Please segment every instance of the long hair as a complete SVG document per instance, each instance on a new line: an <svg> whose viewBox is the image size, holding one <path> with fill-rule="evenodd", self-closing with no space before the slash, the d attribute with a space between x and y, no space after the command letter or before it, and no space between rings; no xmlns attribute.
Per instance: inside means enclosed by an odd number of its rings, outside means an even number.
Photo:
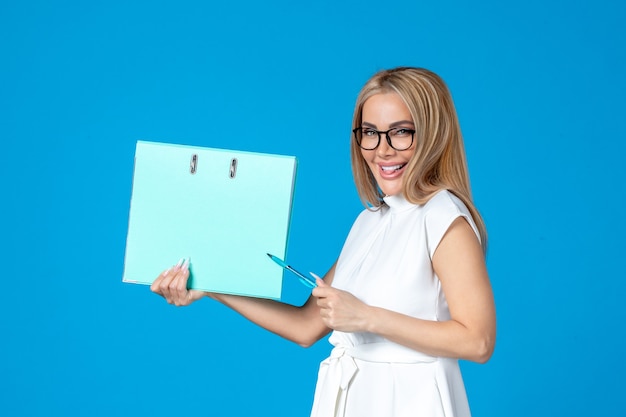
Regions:
<svg viewBox="0 0 626 417"><path fill-rule="evenodd" d="M363 87L357 99L354 112L352 128L361 127L363 105L371 96L382 93L395 93L400 96L409 109L415 126L415 151L408 163L403 178L403 193L407 201L416 204L424 204L438 191L445 189L453 193L467 206L480 234L482 247L486 253L487 237L485 224L472 199L468 169L460 126L451 95L444 81L436 74L426 69L409 67L399 67L376 73ZM351 155L353 175L359 196L366 207L380 208L384 203L383 195L355 140L351 140Z"/></svg>

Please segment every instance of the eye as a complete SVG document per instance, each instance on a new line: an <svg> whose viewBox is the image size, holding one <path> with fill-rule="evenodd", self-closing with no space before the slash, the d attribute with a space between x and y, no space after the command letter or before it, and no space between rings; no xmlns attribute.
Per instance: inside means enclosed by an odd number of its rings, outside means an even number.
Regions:
<svg viewBox="0 0 626 417"><path fill-rule="evenodd" d="M378 134L376 130L367 128L363 128L362 131L362 135L365 137L370 137L377 136Z"/></svg>
<svg viewBox="0 0 626 417"><path fill-rule="evenodd" d="M414 131L410 129L406 128L397 128L391 133L395 136L403 137L404 136L410 136Z"/></svg>

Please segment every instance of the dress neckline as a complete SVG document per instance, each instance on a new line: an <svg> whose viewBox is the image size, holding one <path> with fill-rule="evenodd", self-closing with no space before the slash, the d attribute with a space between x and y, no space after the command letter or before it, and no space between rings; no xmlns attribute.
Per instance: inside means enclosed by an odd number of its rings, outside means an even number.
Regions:
<svg viewBox="0 0 626 417"><path fill-rule="evenodd" d="M405 211L418 206L410 202L405 199L402 193L399 194L388 196L383 197L384 202L385 202L392 212L396 212Z"/></svg>

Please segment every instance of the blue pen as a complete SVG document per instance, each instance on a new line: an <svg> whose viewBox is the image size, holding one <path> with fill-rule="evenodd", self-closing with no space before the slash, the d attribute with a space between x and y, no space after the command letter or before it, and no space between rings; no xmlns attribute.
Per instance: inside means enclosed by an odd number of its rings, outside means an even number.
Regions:
<svg viewBox="0 0 626 417"><path fill-rule="evenodd" d="M318 286L312 279L297 271L287 264L281 259L271 254L267 253L268 257L283 268L288 270L294 274L298 277L301 283L310 288L314 288Z"/></svg>

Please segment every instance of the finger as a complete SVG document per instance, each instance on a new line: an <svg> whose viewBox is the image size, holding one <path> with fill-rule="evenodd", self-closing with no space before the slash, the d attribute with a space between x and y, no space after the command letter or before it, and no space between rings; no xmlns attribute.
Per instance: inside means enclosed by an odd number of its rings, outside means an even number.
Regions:
<svg viewBox="0 0 626 417"><path fill-rule="evenodd" d="M319 285L312 291L312 295L318 298L324 298L328 297L329 294L332 289L333 288L329 286L324 284L323 285Z"/></svg>
<svg viewBox="0 0 626 417"><path fill-rule="evenodd" d="M315 280L318 287L327 287L328 285L316 274L312 272L310 272L310 274Z"/></svg>
<svg viewBox="0 0 626 417"><path fill-rule="evenodd" d="M158 287L162 294L166 299L168 303L173 304L173 296L171 288L172 283L175 279L180 270L183 260L182 258L175 266L170 269L160 282Z"/></svg>
<svg viewBox="0 0 626 417"><path fill-rule="evenodd" d="M174 273L171 280L169 281L168 288L168 294L171 300L171 304L179 305L181 298L181 292L180 288L182 284L181 281L184 281L184 272L181 265L179 265L174 269Z"/></svg>
<svg viewBox="0 0 626 417"><path fill-rule="evenodd" d="M169 287L171 282L176 276L176 272L175 268L172 268L160 279L157 288L157 292L161 295L166 299L168 303L171 303L171 296Z"/></svg>
<svg viewBox="0 0 626 417"><path fill-rule="evenodd" d="M187 283L189 275L188 264L188 260L185 260L178 273L176 277L170 286L171 291L172 289L172 294L175 298L175 303L177 306L188 305L190 302L189 296L189 292L187 288Z"/></svg>
<svg viewBox="0 0 626 417"><path fill-rule="evenodd" d="M328 304L328 300L325 298L318 298L317 301L317 306L321 309L323 310L328 309L329 305Z"/></svg>
<svg viewBox="0 0 626 417"><path fill-rule="evenodd" d="M162 281L172 268L169 268L165 270L151 283L150 290L160 295L162 295L160 288L161 281Z"/></svg>

